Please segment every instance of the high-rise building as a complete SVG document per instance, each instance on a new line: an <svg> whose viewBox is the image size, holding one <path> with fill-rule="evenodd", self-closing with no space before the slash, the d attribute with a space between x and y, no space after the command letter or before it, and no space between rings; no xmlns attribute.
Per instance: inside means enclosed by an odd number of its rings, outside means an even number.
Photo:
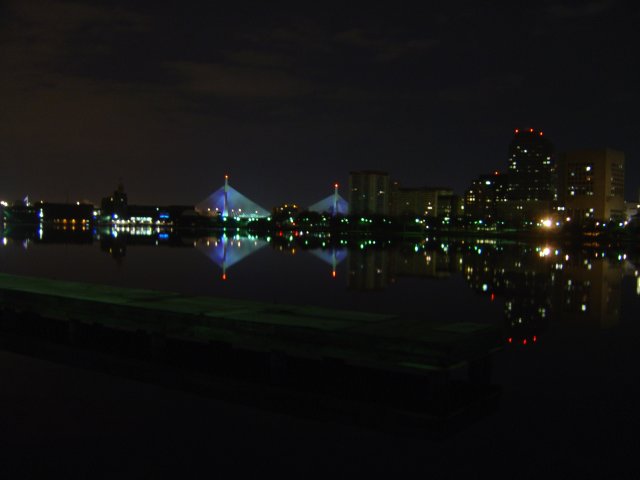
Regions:
<svg viewBox="0 0 640 480"><path fill-rule="evenodd" d="M559 160L559 197L561 208L564 207L566 216L575 221L582 221L590 219L602 221L619 220L626 218L626 207L624 199L624 187L625 157L623 152L610 149L600 149L596 150L579 150L562 153Z"/></svg>
<svg viewBox="0 0 640 480"><path fill-rule="evenodd" d="M396 216L413 216L439 218L450 217L455 214L455 201L453 192L450 188L436 187L410 188L401 188L397 182L394 182L391 189L390 202L390 214Z"/></svg>
<svg viewBox="0 0 640 480"><path fill-rule="evenodd" d="M496 171L488 175L481 175L474 181L465 193L465 213L468 218L475 220L482 220L489 223L493 223L505 216L506 188L506 176Z"/></svg>
<svg viewBox="0 0 640 480"><path fill-rule="evenodd" d="M555 161L553 157L554 149L553 144L544 136L543 132L533 129L522 130L517 128L509 147L507 186L506 197L509 204L510 220L529 222L538 221L541 217L550 213L557 198Z"/></svg>
<svg viewBox="0 0 640 480"><path fill-rule="evenodd" d="M379 171L352 171L349 175L349 213L356 215L389 215L389 208L390 194L389 189L390 185L388 173Z"/></svg>

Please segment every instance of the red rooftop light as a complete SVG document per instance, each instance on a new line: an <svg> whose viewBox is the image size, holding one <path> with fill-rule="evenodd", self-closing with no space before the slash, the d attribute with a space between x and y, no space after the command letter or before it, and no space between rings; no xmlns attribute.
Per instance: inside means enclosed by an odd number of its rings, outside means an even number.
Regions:
<svg viewBox="0 0 640 480"><path fill-rule="evenodd" d="M515 133L518 134L519 133L519 129L515 129Z"/></svg>
<svg viewBox="0 0 640 480"><path fill-rule="evenodd" d="M530 132L533 133L534 129L532 128L531 127Z"/></svg>
<svg viewBox="0 0 640 480"><path fill-rule="evenodd" d="M541 130L539 133L540 136L543 136L543 132Z"/></svg>

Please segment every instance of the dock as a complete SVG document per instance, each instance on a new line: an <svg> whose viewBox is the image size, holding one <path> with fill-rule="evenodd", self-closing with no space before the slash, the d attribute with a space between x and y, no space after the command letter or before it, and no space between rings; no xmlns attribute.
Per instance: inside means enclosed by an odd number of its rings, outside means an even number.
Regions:
<svg viewBox="0 0 640 480"><path fill-rule="evenodd" d="M174 383L201 391L213 391L234 401L245 401L259 388L262 400L281 409L318 409L318 399L332 411L358 412L358 418L368 411L366 422L393 417L411 425L450 418L496 397L496 389L490 382L492 356L500 347L500 333L497 328L484 324L361 312L210 297L0 274L0 347L35 355L47 354L54 360L71 359L80 366L94 365L100 368L154 380L172 378ZM455 374L460 371L467 373L461 381Z"/></svg>

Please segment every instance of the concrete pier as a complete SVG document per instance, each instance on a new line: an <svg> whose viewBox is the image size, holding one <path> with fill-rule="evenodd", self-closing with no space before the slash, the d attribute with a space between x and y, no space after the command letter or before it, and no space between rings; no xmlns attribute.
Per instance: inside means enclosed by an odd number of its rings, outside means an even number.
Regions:
<svg viewBox="0 0 640 480"><path fill-rule="evenodd" d="M425 318L405 318L398 316L177 294L0 274L0 341L3 347L38 356L44 351L52 352L54 360L74 358L79 364L98 365L126 375L132 372L164 382L168 378L179 387L215 392L236 402L253 396L251 389L259 386L261 399L271 407L287 410L309 409L317 413L319 406L373 423L381 419L402 418L409 424L447 418L497 395L490 383L490 355L500 347L500 335L496 328L470 322L453 323ZM454 371L471 374L462 381L452 381Z"/></svg>

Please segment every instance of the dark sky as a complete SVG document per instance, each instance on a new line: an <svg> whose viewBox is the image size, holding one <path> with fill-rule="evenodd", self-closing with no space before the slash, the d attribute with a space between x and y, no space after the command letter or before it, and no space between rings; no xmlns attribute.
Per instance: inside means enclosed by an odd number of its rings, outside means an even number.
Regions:
<svg viewBox="0 0 640 480"><path fill-rule="evenodd" d="M298 9L279 9L274 2L174 2L166 7L161 1L60 2L16 0L0 3L0 199L12 200L24 197L57 201L85 199L96 201L113 190L122 177L132 203L197 203L222 184L223 175L229 172L233 186L267 208L287 200L308 204L330 194L334 180L345 184L349 169L386 169L405 186L450 186L460 193L477 174L506 167L508 145L515 127L543 129L559 150L609 146L627 154L627 199L636 198L640 179L638 30L640 6L613 0L577 2L513 2L509 8L495 8L496 2L422 2L420 9L393 2L359 8L342 3L300 2Z"/></svg>

